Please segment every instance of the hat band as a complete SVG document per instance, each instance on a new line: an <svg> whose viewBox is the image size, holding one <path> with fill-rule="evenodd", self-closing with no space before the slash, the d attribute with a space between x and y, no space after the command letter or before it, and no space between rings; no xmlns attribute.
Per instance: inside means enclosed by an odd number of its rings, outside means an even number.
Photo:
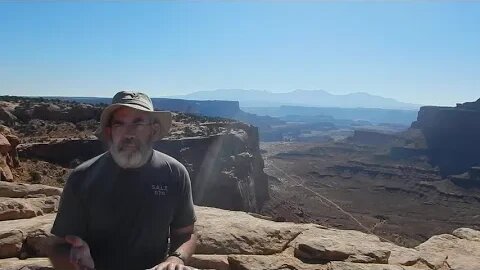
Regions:
<svg viewBox="0 0 480 270"><path fill-rule="evenodd" d="M123 105L121 104L126 104L139 106L145 108L146 110L153 111L153 108L152 108L147 104L138 100L123 100L121 101L113 104Z"/></svg>

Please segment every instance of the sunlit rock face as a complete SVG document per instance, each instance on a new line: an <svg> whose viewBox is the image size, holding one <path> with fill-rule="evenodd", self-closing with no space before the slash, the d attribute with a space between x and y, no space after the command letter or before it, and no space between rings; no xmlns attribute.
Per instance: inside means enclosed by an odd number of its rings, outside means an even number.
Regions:
<svg viewBox="0 0 480 270"><path fill-rule="evenodd" d="M155 145L155 148L176 158L186 166L190 173L193 188L194 202L199 205L210 206L226 209L256 212L268 197L268 176L263 172L264 164L259 150L258 131L256 127L240 123L230 124L229 130L222 134L205 137L200 137L172 140L164 140Z"/></svg>
<svg viewBox="0 0 480 270"><path fill-rule="evenodd" d="M189 171L193 188L194 202L199 205L211 206L227 209L257 212L268 197L267 175L263 171L264 165L259 149L258 129L253 126L229 119L191 114L192 113L210 114L215 111L230 117L238 116L242 113L237 102L209 101L199 102L165 99L154 104L157 109L189 112L187 113L173 112L173 122L171 130L167 137L155 144L154 148L172 156L185 165ZM106 103L93 105L60 100L51 100L39 98L1 97L2 110L0 114L0 122L8 125L19 137L23 143L18 145L18 154L25 162L29 170L34 171L40 166L31 165L40 160L56 165L59 171L66 171L89 159L106 151L105 145L93 135L99 124L98 119ZM7 175L6 181L22 181L14 179L4 163L8 160L0 158L0 175ZM40 171L49 179L55 176L49 172L49 167ZM7 141L0 141L0 147L5 144L5 149ZM97 101L111 102L108 100L98 99Z"/></svg>
<svg viewBox="0 0 480 270"><path fill-rule="evenodd" d="M267 175L263 172L264 164L259 149L258 133L257 128L246 124L236 122L227 125L224 131L218 134L207 136L199 136L177 139L168 139L162 140L155 144L154 148L174 157L186 166L190 174L193 188L194 202L199 205L211 206L226 209L256 212L268 197L268 190ZM19 153L21 157L30 158L36 158L65 166L87 160L105 151L101 142L95 139L61 139L53 141L23 144L19 146Z"/></svg>
<svg viewBox="0 0 480 270"><path fill-rule="evenodd" d="M414 248L407 248L383 241L378 236L358 231L333 229L314 224L298 224L287 222L274 222L243 212L196 206L197 221L195 225L198 239L196 252L188 264L198 269L237 270L268 270L273 269L308 270L440 270L448 269L473 270L480 270L480 232L469 228L459 228L451 234L436 235ZM34 185L0 182L0 202L21 202L25 204L25 209L35 209L36 216L20 215L13 219L0 220L0 269L18 270L23 269L49 270L53 269L44 252L49 244L50 231L57 208L51 206L57 203L60 189L41 185Z"/></svg>

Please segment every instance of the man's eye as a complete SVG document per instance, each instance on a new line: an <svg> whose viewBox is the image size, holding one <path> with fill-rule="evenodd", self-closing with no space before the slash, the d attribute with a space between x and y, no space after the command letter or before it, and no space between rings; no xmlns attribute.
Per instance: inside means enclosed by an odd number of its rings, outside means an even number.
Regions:
<svg viewBox="0 0 480 270"><path fill-rule="evenodd" d="M151 123L144 121L140 122L137 122L133 124L137 126L143 126L148 125Z"/></svg>
<svg viewBox="0 0 480 270"><path fill-rule="evenodd" d="M146 127L150 125L151 125L151 123L147 121L138 121L140 122L129 123L131 124L123 123L114 123L110 126L114 129L132 128L141 128Z"/></svg>

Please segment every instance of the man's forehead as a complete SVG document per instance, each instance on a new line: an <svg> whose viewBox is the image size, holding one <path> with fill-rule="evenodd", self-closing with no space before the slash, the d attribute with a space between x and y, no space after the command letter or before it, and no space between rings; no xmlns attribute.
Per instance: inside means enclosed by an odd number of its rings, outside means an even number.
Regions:
<svg viewBox="0 0 480 270"><path fill-rule="evenodd" d="M139 110L127 107L123 107L115 110L112 114L112 119L118 120L135 118L139 118L146 119L149 117L149 113L144 111Z"/></svg>

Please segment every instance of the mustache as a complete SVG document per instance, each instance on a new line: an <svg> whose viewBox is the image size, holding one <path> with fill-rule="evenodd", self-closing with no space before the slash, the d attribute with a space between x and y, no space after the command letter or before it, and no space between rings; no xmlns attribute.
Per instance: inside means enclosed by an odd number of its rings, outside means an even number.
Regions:
<svg viewBox="0 0 480 270"><path fill-rule="evenodd" d="M140 141L136 139L132 138L129 138L122 140L118 145L117 147L120 151L124 149L126 146L127 145L131 144L135 145L136 148L139 149L141 145Z"/></svg>

